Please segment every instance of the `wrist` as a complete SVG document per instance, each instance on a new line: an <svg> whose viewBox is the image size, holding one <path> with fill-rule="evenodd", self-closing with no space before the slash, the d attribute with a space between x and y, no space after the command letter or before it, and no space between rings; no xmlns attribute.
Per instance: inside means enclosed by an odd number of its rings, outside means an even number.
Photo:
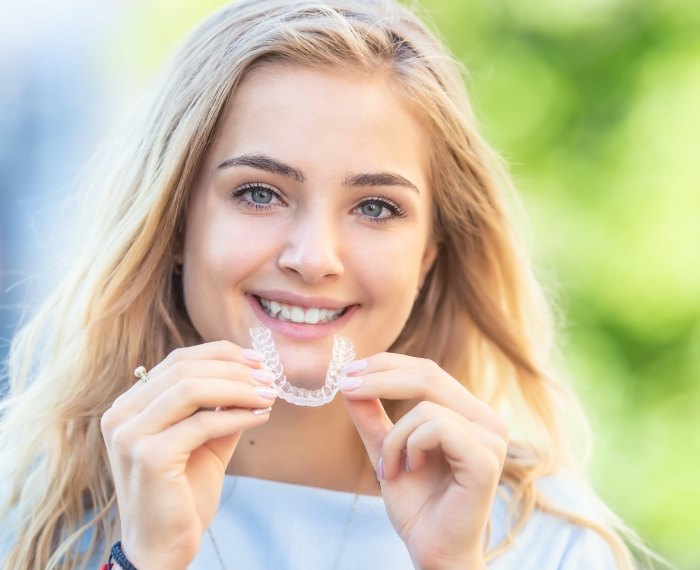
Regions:
<svg viewBox="0 0 700 570"><path fill-rule="evenodd" d="M130 570L133 568L136 570L149 570L165 568L175 570L187 570L190 561L184 562L174 557L174 553L160 554L152 548L139 548L132 544L125 544L121 543L121 550L125 558L126 568L115 559L115 563L111 570Z"/></svg>

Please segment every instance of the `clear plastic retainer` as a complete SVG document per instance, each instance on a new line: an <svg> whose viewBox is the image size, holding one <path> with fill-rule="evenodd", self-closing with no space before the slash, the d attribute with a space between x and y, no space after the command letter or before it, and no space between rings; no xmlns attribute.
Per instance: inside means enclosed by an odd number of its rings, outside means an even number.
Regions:
<svg viewBox="0 0 700 570"><path fill-rule="evenodd" d="M279 356L276 350L271 330L266 327L254 327L249 330L253 341L253 348L264 355L263 365L276 376L274 385L278 391L279 397L290 403L301 406L321 406L332 401L339 390L337 383L343 365L355 359L354 347L348 339L339 335L335 335L331 361L327 371L325 385L315 390L311 390L291 385L286 379Z"/></svg>

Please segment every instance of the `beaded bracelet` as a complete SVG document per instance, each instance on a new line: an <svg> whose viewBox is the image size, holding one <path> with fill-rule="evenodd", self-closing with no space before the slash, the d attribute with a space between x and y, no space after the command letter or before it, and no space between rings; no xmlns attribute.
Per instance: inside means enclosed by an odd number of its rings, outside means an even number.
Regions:
<svg viewBox="0 0 700 570"><path fill-rule="evenodd" d="M112 546L110 556L108 562L102 566L100 570L109 570L113 567L115 563L119 564L122 570L138 570L126 557L121 547L121 541L118 541Z"/></svg>

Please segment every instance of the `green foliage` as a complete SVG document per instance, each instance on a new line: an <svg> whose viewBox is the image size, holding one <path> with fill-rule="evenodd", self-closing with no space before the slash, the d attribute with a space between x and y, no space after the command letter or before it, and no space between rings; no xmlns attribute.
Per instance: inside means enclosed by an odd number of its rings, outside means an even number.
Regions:
<svg viewBox="0 0 700 570"><path fill-rule="evenodd" d="M652 545L680 568L696 568L698 561L696 535L700 526L700 489L696 476L700 446L700 112L700 3L688 1L667 2L602 0L595 2L459 0L421 2L456 56L466 64L471 95L488 137L508 161L532 219L534 254L548 289L554 290L565 320L563 344L578 391L586 403L594 424L596 444L592 468L594 481L604 497Z"/></svg>

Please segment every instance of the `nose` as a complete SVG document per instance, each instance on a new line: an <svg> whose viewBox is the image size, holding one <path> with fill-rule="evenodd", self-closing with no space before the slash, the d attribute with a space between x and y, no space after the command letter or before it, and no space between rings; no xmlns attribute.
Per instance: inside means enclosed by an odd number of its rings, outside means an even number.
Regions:
<svg viewBox="0 0 700 570"><path fill-rule="evenodd" d="M282 270L296 273L304 282L311 283L317 282L327 277L341 275L344 269L340 250L342 246L338 222L333 219L331 215L319 208L319 210L295 217L287 234L285 244L278 259L278 265Z"/></svg>

